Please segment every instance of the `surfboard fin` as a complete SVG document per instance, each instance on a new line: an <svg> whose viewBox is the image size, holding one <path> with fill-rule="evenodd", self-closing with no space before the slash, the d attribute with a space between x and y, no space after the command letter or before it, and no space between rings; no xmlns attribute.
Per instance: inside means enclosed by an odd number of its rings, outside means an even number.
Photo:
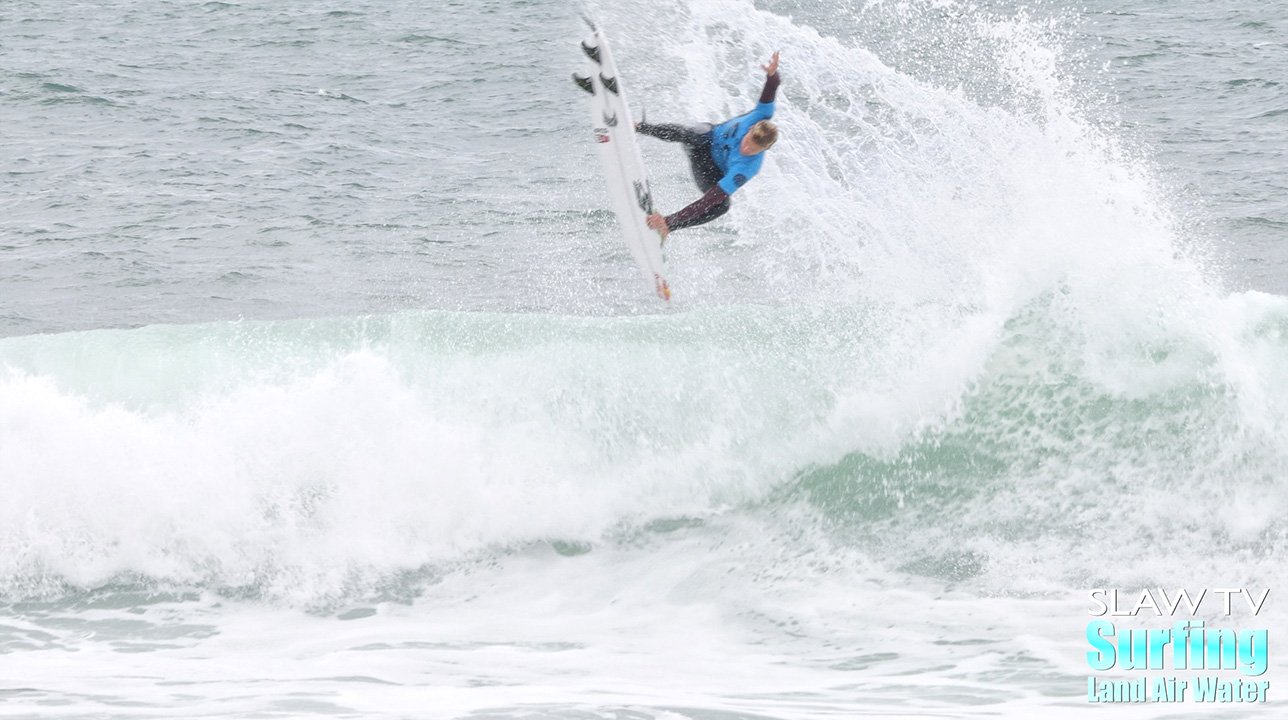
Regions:
<svg viewBox="0 0 1288 720"><path fill-rule="evenodd" d="M574 83L581 89L587 93L593 95L594 91L592 82L590 78L581 76L573 72L572 76Z"/></svg>
<svg viewBox="0 0 1288 720"><path fill-rule="evenodd" d="M599 77L604 87L615 95L619 94L619 90L616 78L605 78L601 72Z"/></svg>
<svg viewBox="0 0 1288 720"><path fill-rule="evenodd" d="M581 47L584 53L597 64L602 64L602 61L599 47L594 47L587 45L585 41L581 41Z"/></svg>

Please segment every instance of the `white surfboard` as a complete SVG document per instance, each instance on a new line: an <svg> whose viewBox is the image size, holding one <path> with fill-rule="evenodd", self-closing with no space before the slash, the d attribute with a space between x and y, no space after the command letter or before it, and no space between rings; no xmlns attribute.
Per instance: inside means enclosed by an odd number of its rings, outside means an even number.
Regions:
<svg viewBox="0 0 1288 720"><path fill-rule="evenodd" d="M623 231L627 245L648 283L660 298L669 301L671 293L666 277L661 233L647 226L647 216L654 212L652 197L621 80L608 43L602 31L587 19L591 32L581 45L588 61L585 77L577 83L592 93L590 107L592 126L612 205Z"/></svg>

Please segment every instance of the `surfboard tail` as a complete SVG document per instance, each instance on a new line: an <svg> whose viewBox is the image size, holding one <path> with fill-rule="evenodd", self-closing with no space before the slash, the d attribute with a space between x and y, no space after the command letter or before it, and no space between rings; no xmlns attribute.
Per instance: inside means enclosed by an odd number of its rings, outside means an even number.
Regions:
<svg viewBox="0 0 1288 720"><path fill-rule="evenodd" d="M671 290L666 279L655 273L654 275L655 287L658 297L668 302L671 300Z"/></svg>

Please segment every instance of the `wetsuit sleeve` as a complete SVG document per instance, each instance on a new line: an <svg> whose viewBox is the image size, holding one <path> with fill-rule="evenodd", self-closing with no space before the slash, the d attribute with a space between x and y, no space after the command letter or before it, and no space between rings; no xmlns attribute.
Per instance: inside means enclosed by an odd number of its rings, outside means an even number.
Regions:
<svg viewBox="0 0 1288 720"><path fill-rule="evenodd" d="M765 84L758 103L766 104L775 102L776 92L780 82L779 74L776 72L771 75L767 75Z"/></svg>
<svg viewBox="0 0 1288 720"><path fill-rule="evenodd" d="M672 230L703 224L717 217L721 213L712 213L711 211L722 203L728 200L729 196L719 184L711 186L701 198L682 209L666 217L667 226Z"/></svg>
<svg viewBox="0 0 1288 720"><path fill-rule="evenodd" d="M758 104L748 116L752 123L773 117L776 92L780 81L778 72L767 76Z"/></svg>

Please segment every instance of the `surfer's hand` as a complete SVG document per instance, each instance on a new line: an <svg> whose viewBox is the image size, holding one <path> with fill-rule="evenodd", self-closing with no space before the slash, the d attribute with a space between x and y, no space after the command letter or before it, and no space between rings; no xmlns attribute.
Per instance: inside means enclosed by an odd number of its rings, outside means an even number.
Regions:
<svg viewBox="0 0 1288 720"><path fill-rule="evenodd" d="M774 75L777 71L779 60L779 51L775 51L769 63L761 66L767 75Z"/></svg>
<svg viewBox="0 0 1288 720"><path fill-rule="evenodd" d="M658 213L653 213L647 217L647 223L650 228L657 230L661 233L664 238L669 234L670 230L664 216Z"/></svg>

